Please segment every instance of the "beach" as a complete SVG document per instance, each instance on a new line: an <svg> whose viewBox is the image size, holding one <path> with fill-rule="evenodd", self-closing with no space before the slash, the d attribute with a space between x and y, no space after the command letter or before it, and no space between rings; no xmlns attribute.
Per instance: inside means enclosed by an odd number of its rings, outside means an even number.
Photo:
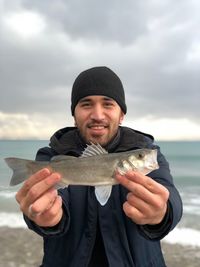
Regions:
<svg viewBox="0 0 200 267"><path fill-rule="evenodd" d="M0 227L0 267L38 267L40 266L43 253L42 244L42 238L28 229L19 228Z"/></svg>
<svg viewBox="0 0 200 267"><path fill-rule="evenodd" d="M0 227L0 234L1 238L0 247L0 267L39 267L41 263L43 253L42 244L42 238L33 232L27 229L21 228L16 228ZM177 245L178 244L167 244L166 242L162 242L162 246L164 255L166 261L167 267L199 267L200 257L200 248L198 247Z"/></svg>

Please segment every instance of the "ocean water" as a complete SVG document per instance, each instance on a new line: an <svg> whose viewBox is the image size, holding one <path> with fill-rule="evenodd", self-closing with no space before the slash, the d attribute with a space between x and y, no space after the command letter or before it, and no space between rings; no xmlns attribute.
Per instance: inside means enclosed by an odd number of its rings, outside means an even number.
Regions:
<svg viewBox="0 0 200 267"><path fill-rule="evenodd" d="M184 245L192 245L200 247L200 141L198 142L158 142L162 152L165 156L170 164L171 172L174 178L174 181L181 195L184 206L184 211L182 220L174 230L164 238L164 242L173 243L178 243ZM9 183L12 173L12 171L8 168L3 159L10 156L30 159L34 159L36 151L41 147L48 145L48 141L43 141L39 140L35 141L8 141L0 140L0 227L4 226L15 227L26 227L18 206L15 200L15 194L19 187L20 186L13 187L9 187Z"/></svg>

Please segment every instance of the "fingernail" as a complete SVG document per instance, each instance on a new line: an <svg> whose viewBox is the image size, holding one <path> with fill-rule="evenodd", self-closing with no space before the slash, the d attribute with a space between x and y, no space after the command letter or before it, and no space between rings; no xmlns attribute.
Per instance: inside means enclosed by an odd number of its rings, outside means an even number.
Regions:
<svg viewBox="0 0 200 267"><path fill-rule="evenodd" d="M61 175L59 173L55 173L53 174L54 176L54 180L59 181L61 179Z"/></svg>
<svg viewBox="0 0 200 267"><path fill-rule="evenodd" d="M53 184L58 182L59 180L60 182L61 176L61 175L57 173L53 173L50 177L48 177L46 181L48 185L49 184Z"/></svg>
<svg viewBox="0 0 200 267"><path fill-rule="evenodd" d="M47 168L45 168L41 170L41 174L44 176L49 176L51 173L49 169Z"/></svg>
<svg viewBox="0 0 200 267"><path fill-rule="evenodd" d="M52 196L55 197L59 194L58 193L57 190L53 190L52 192Z"/></svg>

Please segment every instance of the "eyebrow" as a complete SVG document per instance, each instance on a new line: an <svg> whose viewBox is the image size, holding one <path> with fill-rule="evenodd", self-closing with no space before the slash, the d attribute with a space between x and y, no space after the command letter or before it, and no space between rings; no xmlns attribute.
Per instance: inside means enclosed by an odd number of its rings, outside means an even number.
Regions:
<svg viewBox="0 0 200 267"><path fill-rule="evenodd" d="M79 102L83 102L90 101L90 98L86 97L83 98L79 100Z"/></svg>
<svg viewBox="0 0 200 267"><path fill-rule="evenodd" d="M103 100L109 101L113 101L115 100L109 97L104 97Z"/></svg>
<svg viewBox="0 0 200 267"><path fill-rule="evenodd" d="M79 103L88 102L93 101L89 96L87 97L83 97L85 98L80 99ZM106 96L102 98L104 101L113 101L115 100L109 97Z"/></svg>

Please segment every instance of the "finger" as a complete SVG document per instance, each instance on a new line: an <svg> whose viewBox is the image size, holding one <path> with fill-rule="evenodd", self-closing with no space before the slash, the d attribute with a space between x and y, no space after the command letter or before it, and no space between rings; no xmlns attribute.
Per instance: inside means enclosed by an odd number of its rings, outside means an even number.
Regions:
<svg viewBox="0 0 200 267"><path fill-rule="evenodd" d="M28 209L28 211L26 215L30 218L28 219L32 219L32 220L37 216L41 214L42 213L34 212L32 209L32 205L30 205Z"/></svg>
<svg viewBox="0 0 200 267"><path fill-rule="evenodd" d="M162 186L160 191L156 193L153 193L141 184L136 183L129 179L125 176L120 176L117 178L120 183L124 186L138 198L142 200L147 203L147 204L155 207L160 209L164 203L166 203L167 200L169 196L169 191L163 186Z"/></svg>
<svg viewBox="0 0 200 267"><path fill-rule="evenodd" d="M141 225L146 223L143 213L141 213L138 209L131 205L127 202L126 201L123 205L123 209L127 217L128 217L133 220L136 224L140 224Z"/></svg>
<svg viewBox="0 0 200 267"><path fill-rule="evenodd" d="M140 210L144 209L142 208L145 204L146 205L148 204L140 198L138 198L135 194L131 193L128 193L126 198L128 203L132 206L136 207L136 208Z"/></svg>
<svg viewBox="0 0 200 267"><path fill-rule="evenodd" d="M139 197L135 192L133 193L129 193L127 196L127 202L132 206L133 206L142 213L149 214L150 210L152 210L153 207L154 209L154 198L152 198L152 195L149 195L148 192L144 192L146 193L144 194L140 192Z"/></svg>
<svg viewBox="0 0 200 267"><path fill-rule="evenodd" d="M131 180L137 183L142 185L150 191L156 194L161 192L165 187L151 178L151 177L141 174L143 173L137 172L136 171L132 173L130 172L128 172L126 177Z"/></svg>
<svg viewBox="0 0 200 267"><path fill-rule="evenodd" d="M132 193L128 193L127 197L127 201L130 206L134 207L143 214L147 215L145 216L150 216L152 213L152 206L150 206L147 202L140 198L139 198Z"/></svg>
<svg viewBox="0 0 200 267"><path fill-rule="evenodd" d="M122 175L118 175L116 176L118 181L131 192L134 192L135 195L136 193L138 197L143 195L145 192L146 188L140 184L137 183L131 180L125 175L121 176Z"/></svg>
<svg viewBox="0 0 200 267"><path fill-rule="evenodd" d="M141 205L140 208L139 208L130 204L129 201L126 201L123 205L123 209L126 215L131 219L137 224L143 225L146 224L153 224L151 225L159 224L163 219L166 213L167 207L166 203L165 206L162 210L156 209L151 209L151 206L149 206L149 209L141 209Z"/></svg>
<svg viewBox="0 0 200 267"><path fill-rule="evenodd" d="M55 200L58 194L56 189L51 189L48 191L43 195L39 198L31 205L28 207L31 207L31 212L35 214L39 214L42 213L51 207L55 201Z"/></svg>
<svg viewBox="0 0 200 267"><path fill-rule="evenodd" d="M25 182L21 188L17 193L15 197L18 203L20 203L21 199L25 197L27 193L33 185L39 182L44 179L50 175L50 173L49 169L45 168L41 170L32 175L29 179L25 181Z"/></svg>
<svg viewBox="0 0 200 267"><path fill-rule="evenodd" d="M57 173L53 173L45 179L38 183L32 186L28 192L27 193L25 200L27 205L29 205L35 202L39 197L45 193L51 188L60 180L61 176Z"/></svg>
<svg viewBox="0 0 200 267"><path fill-rule="evenodd" d="M55 217L59 212L62 207L62 200L61 196L58 195L55 199L53 203L54 204L50 206L46 209L47 210L43 212L43 215L47 216L48 218L53 217Z"/></svg>
<svg viewBox="0 0 200 267"><path fill-rule="evenodd" d="M52 206L47 210L42 213L42 214L35 218L35 222L39 225L45 227L51 227L56 225L57 224L58 224L62 217L63 212L62 207L62 200L61 196L57 196Z"/></svg>
<svg viewBox="0 0 200 267"><path fill-rule="evenodd" d="M165 192L166 188L164 186L159 183L155 181L151 178L142 174L142 173L135 171L130 171L132 172L127 172L124 176L120 176L119 173L116 177L119 182L120 180L120 183L124 181L123 177L124 177L131 181L141 185L147 189L149 191L153 193L158 194L164 190ZM129 184L131 185L132 184L127 181L126 180L126 185L129 186Z"/></svg>
<svg viewBox="0 0 200 267"><path fill-rule="evenodd" d="M26 196L21 199L20 204L20 208L22 212L26 213L30 205L31 205L44 194L58 182L61 178L61 176L57 173L53 173L45 179L34 185L33 185L27 193Z"/></svg>

